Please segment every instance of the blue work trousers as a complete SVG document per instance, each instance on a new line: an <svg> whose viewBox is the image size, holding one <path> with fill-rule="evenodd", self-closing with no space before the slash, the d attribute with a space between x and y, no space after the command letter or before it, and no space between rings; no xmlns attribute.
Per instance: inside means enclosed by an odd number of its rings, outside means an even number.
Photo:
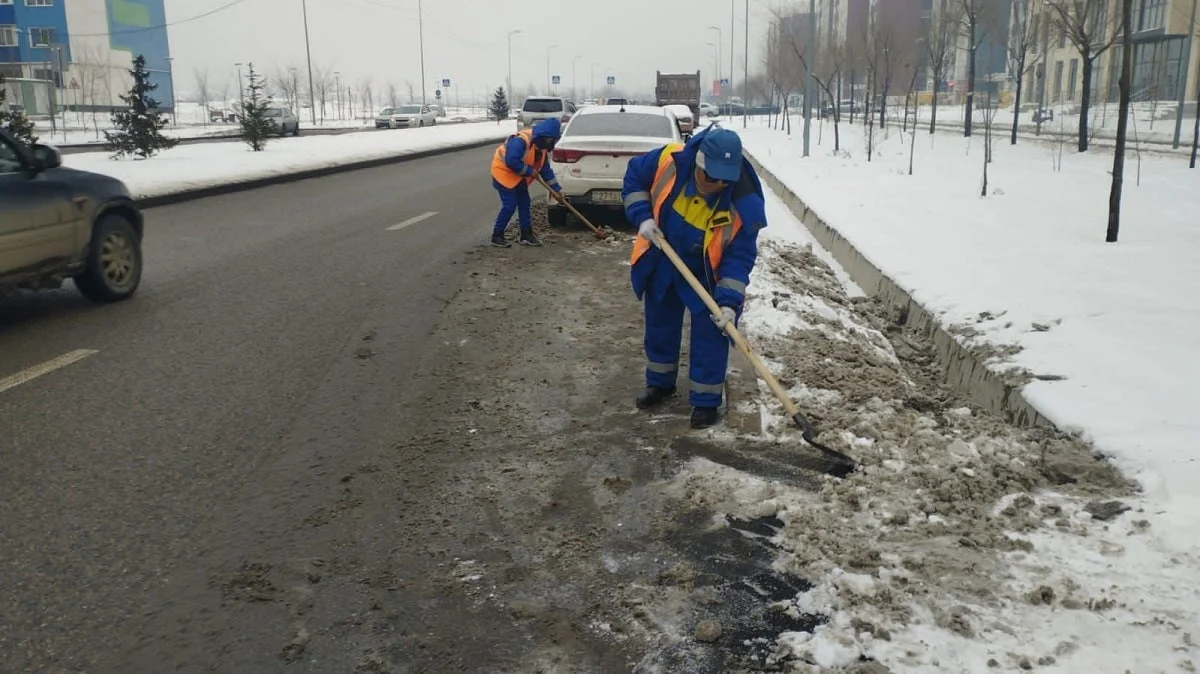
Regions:
<svg viewBox="0 0 1200 674"><path fill-rule="evenodd" d="M528 185L523 181L514 188L509 190L493 180L493 185L500 195L501 207L494 225L494 233L502 233L506 228L514 212L518 213L519 226L522 233L528 233L532 231L531 218L531 203Z"/></svg>
<svg viewBox="0 0 1200 674"><path fill-rule="evenodd" d="M675 388L679 366L685 305L674 282L666 291L661 299L655 299L653 292L647 292L644 296L645 332L644 343L647 358L646 373L647 387ZM689 381L689 401L693 407L720 407L722 400L728 362L728 338L716 325L707 311L692 313L690 336ZM675 283L684 283L681 278Z"/></svg>

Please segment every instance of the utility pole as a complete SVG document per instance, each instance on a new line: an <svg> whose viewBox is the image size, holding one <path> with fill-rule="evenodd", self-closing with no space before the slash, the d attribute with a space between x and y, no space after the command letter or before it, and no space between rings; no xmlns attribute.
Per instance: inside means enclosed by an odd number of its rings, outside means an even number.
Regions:
<svg viewBox="0 0 1200 674"><path fill-rule="evenodd" d="M312 117L312 124L316 126L315 96L310 43L306 4L306 0L302 0L302 6L305 37L310 100L310 109Z"/></svg>
<svg viewBox="0 0 1200 674"><path fill-rule="evenodd" d="M811 118L812 114L812 94L815 93L813 68L816 36L816 23L817 17L816 13L815 0L809 0L809 10L808 43L806 47L806 76L804 92L803 157L810 157Z"/></svg>
<svg viewBox="0 0 1200 674"><path fill-rule="evenodd" d="M418 0L419 36L421 74L422 94L422 106L427 105L426 83L424 51L423 46L423 21L422 0Z"/></svg>
<svg viewBox="0 0 1200 674"><path fill-rule="evenodd" d="M515 30L509 31L508 36L508 68L506 85L507 85L506 97L511 103L513 98L512 89L512 67L511 63L512 59L512 36L523 32L519 29Z"/></svg>
<svg viewBox="0 0 1200 674"><path fill-rule="evenodd" d="M1197 11L1198 0L1193 0L1192 5L1188 33L1184 41L1180 71L1177 84L1178 92L1178 103L1177 107L1173 140L1173 148L1178 149L1180 145L1182 127L1183 111L1185 100L1186 86L1188 81L1189 69L1193 39L1196 31ZM1200 107L1194 112L1200 117Z"/></svg>
<svg viewBox="0 0 1200 674"><path fill-rule="evenodd" d="M731 0L731 34L729 78L730 82L729 94L726 98L730 121L732 122L733 117L731 101L732 95L735 90L733 82L734 66L734 38L736 34L736 27L735 14L736 0Z"/></svg>
<svg viewBox="0 0 1200 674"><path fill-rule="evenodd" d="M721 72L721 68L723 45L723 32L721 28L717 26L709 26L709 30L714 30L718 32L717 52L716 72L718 85L718 98L721 91L720 82L722 73Z"/></svg>
<svg viewBox="0 0 1200 674"><path fill-rule="evenodd" d="M552 85L551 62L551 52L559 45L551 45L547 47L546 67L547 75L547 88L546 95L550 95Z"/></svg>
<svg viewBox="0 0 1200 674"><path fill-rule="evenodd" d="M242 69L243 63L234 63L238 70L239 96L240 106L238 112L238 119L240 120L244 116L245 106L245 97L242 78Z"/></svg>
<svg viewBox="0 0 1200 674"><path fill-rule="evenodd" d="M748 108L750 100L749 93L748 60L748 46L749 42L748 38L749 18L749 0L745 0L744 51L744 75L743 88L744 92L743 101L743 129L747 128L748 124Z"/></svg>
<svg viewBox="0 0 1200 674"><path fill-rule="evenodd" d="M343 114L341 80L341 74L338 70L333 73L335 80L336 101L337 111L337 117L339 121L343 118Z"/></svg>

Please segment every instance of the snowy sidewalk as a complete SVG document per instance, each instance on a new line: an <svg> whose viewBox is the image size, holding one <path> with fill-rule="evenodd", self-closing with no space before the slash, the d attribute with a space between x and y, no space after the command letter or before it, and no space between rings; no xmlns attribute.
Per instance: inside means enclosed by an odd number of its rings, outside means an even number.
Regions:
<svg viewBox="0 0 1200 674"><path fill-rule="evenodd" d="M236 141L177 146L148 160L112 160L106 151L63 155L63 163L67 167L104 173L124 180L136 198L141 199L201 188L246 181L309 170L442 149L449 150L477 143L502 140L516 128L510 123L466 123L460 124L383 132L370 131L333 135L272 139L263 152L252 152L244 142Z"/></svg>
<svg viewBox="0 0 1200 674"><path fill-rule="evenodd" d="M1186 160L1143 157L1140 168L1135 156L1128 157L1120 244L1104 244L1111 153L1063 153L1059 171L1051 148L1029 142L1011 146L998 137L989 169L989 197L979 197L983 164L982 139L918 133L913 176L908 176L909 137L894 127L876 134L877 156L866 162L864 130L843 128L843 153L833 155L831 128L807 160L801 158L801 137L758 126L742 130L748 150L825 220L946 324L966 330L968 344L1017 345L1021 351L995 368L1018 366L1054 381L1035 380L1024 388L1025 397L1062 428L1083 430L1096 446L1143 482L1153 505L1195 524L1200 513L1200 414L1200 360L1192 346L1200 329L1200 191L1200 171L1189 171Z"/></svg>
<svg viewBox="0 0 1200 674"><path fill-rule="evenodd" d="M811 673L835 671L910 672L1191 672L1200 659L1194 636L1200 628L1200 561L1191 532L1177 530L1144 506L1111 464L1096 460L1087 444L1041 429L1017 429L945 388L931 348L921 334L896 328L887 308L865 297L774 194L768 194L768 227L763 233L742 327L791 395L823 431L822 439L854 454L866 468L843 481L827 478L817 493L783 480L768 479L702 459L692 459L675 479L678 492L723 514L755 522L777 551L775 570L813 582L813 588L771 606L801 624L826 617L812 632L786 632L765 647L770 654L764 668ZM787 452L808 453L764 387L763 400L769 451L779 440ZM761 135L751 132L746 139L761 148ZM894 245L904 232L892 232L886 240ZM729 429L716 429L712 436L729 438ZM884 668L863 665L864 656ZM1117 502L1134 507L1123 513Z"/></svg>

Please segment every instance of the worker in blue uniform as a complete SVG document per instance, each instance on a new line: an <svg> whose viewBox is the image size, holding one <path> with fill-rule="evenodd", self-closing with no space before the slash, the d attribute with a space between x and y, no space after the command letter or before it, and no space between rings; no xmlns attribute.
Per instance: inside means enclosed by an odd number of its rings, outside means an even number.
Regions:
<svg viewBox="0 0 1200 674"><path fill-rule="evenodd" d="M628 220L639 225L631 262L631 279L635 295L644 302L646 367L646 388L635 402L640 409L656 407L675 392L685 308L691 312L689 380L692 428L705 428L718 423L730 348L724 327L740 318L750 277L757 258L757 236L766 223L763 189L754 169L743 156L741 140L734 131L714 126L694 136L685 144L670 144L629 160L624 180L623 199ZM663 236L721 308L721 316L711 316L706 305L659 248L655 236Z"/></svg>
<svg viewBox="0 0 1200 674"><path fill-rule="evenodd" d="M548 158L561 134L561 121L557 118L549 118L539 122L531 129L524 129L513 135L495 149L491 165L493 185L500 195L501 207L495 222L491 241L492 245L499 247L511 247L504 233L512 214L517 211L520 232L519 244L530 246L542 246L541 241L534 236L531 223L529 186L539 174L557 194L562 192Z"/></svg>

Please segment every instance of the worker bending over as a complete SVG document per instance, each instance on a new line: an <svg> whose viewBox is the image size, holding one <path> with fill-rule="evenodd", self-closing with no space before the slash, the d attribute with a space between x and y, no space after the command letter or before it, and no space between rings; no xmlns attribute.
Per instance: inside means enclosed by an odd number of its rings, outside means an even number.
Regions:
<svg viewBox="0 0 1200 674"><path fill-rule="evenodd" d="M547 158L561 135L561 122L556 118L550 118L537 123L532 129L524 129L512 135L495 150L491 166L493 185L500 195L501 207L494 225L491 241L493 246L510 247L511 243L505 238L505 231L514 211L518 212L520 245L541 246L542 242L534 236L531 223L529 186L539 173L555 192L562 192Z"/></svg>
<svg viewBox="0 0 1200 674"><path fill-rule="evenodd" d="M644 302L646 367L646 389L635 401L642 410L659 405L676 390L685 307L691 314L689 378L692 428L704 428L717 424L728 363L728 341L723 329L740 317L750 276L757 257L757 236L766 223L763 190L755 171L743 157L741 140L735 132L712 126L684 144L667 145L630 160L624 180L623 199L628 220L639 225L631 260L631 281L636 296ZM722 309L720 316L711 316L705 304L657 245L656 236L663 236Z"/></svg>

